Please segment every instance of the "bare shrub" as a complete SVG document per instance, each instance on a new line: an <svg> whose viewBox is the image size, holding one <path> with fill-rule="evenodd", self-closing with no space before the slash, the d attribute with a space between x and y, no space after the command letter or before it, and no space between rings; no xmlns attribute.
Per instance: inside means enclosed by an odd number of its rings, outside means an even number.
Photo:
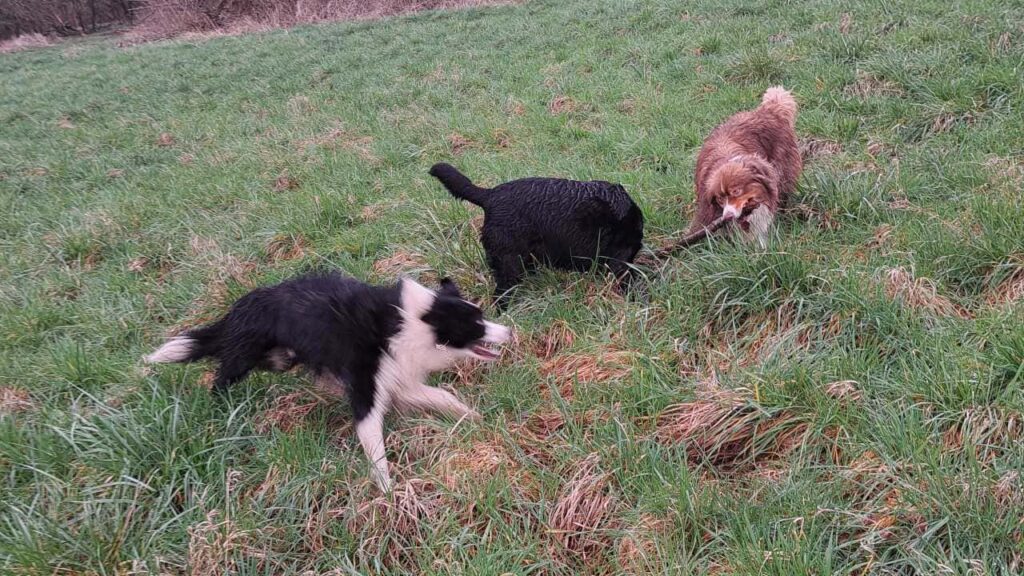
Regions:
<svg viewBox="0 0 1024 576"><path fill-rule="evenodd" d="M247 31L261 26L286 27L298 24L334 20L351 20L381 18L419 10L446 9L506 3L510 0L226 0L140 0L143 15L140 33L145 38L169 37L187 32L204 32L219 30L231 33L234 28L241 26Z"/></svg>
<svg viewBox="0 0 1024 576"><path fill-rule="evenodd" d="M0 42L0 53L9 53L36 48L40 48L48 46L51 44L50 40L45 36L39 33L28 33Z"/></svg>

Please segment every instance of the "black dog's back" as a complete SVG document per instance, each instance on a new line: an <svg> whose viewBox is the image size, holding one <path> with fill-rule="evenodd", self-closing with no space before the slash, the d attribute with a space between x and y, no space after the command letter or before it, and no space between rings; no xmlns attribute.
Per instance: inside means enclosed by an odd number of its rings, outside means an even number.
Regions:
<svg viewBox="0 0 1024 576"><path fill-rule="evenodd" d="M451 165L437 164L429 172L439 179L453 195L481 206L486 214L480 237L496 282L496 301L500 309L505 303L504 297L535 261L570 270L586 270L596 261L608 266L618 277L628 273L630 263L642 247L643 231L643 214L621 185L600 181L577 181L564 179L532 177L511 181L489 189L478 187Z"/></svg>

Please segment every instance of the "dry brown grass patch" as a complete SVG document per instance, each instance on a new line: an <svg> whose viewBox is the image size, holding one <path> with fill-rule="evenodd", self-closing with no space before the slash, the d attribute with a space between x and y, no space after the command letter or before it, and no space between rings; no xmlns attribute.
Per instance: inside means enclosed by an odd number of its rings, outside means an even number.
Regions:
<svg viewBox="0 0 1024 576"><path fill-rule="evenodd" d="M313 149L320 148L330 150L343 150L355 154L362 160L371 164L378 164L380 160L373 151L374 137L365 135L339 127L336 127L312 137L296 141L295 146L299 151L308 153Z"/></svg>
<svg viewBox="0 0 1024 576"><path fill-rule="evenodd" d="M552 99L548 104L547 108L549 113L553 115L556 115L575 112L579 107L577 102L570 97L564 95L560 95Z"/></svg>
<svg viewBox="0 0 1024 576"><path fill-rule="evenodd" d="M442 453L444 447L451 436L451 431L440 427L436 424L418 424L402 429L396 429L389 433L385 442L386 446L393 447L400 446L397 458L394 462L396 467L407 467L417 463L430 466L435 465Z"/></svg>
<svg viewBox="0 0 1024 576"><path fill-rule="evenodd" d="M414 478L396 483L390 495L380 495L358 504L354 514L348 519L348 531L359 538L358 555L370 558L382 557L387 566L412 568L415 564L415 549L430 538L431 531L444 515L453 509L454 503L437 483L428 480Z"/></svg>
<svg viewBox="0 0 1024 576"><path fill-rule="evenodd" d="M847 85L844 89L844 93L848 96L864 99L876 96L901 96L904 92L902 88L897 84L891 81L885 80L864 71L858 71L854 83Z"/></svg>
<svg viewBox="0 0 1024 576"><path fill-rule="evenodd" d="M841 401L858 402L863 396L858 388L858 382L851 380L842 380L830 383L825 388L826 394L833 398Z"/></svg>
<svg viewBox="0 0 1024 576"><path fill-rule="evenodd" d="M987 293L985 301L989 306L1002 306L1015 303L1024 298L1024 267L1017 269L1014 273L1000 283Z"/></svg>
<svg viewBox="0 0 1024 576"><path fill-rule="evenodd" d="M800 139L799 148L802 157L805 162L825 157L830 157L842 153L843 148L840 143L833 140L811 137Z"/></svg>
<svg viewBox="0 0 1024 576"><path fill-rule="evenodd" d="M887 224L883 224L876 229L872 237L865 245L868 249L879 249L888 245L891 236L894 230L893 226Z"/></svg>
<svg viewBox="0 0 1024 576"><path fill-rule="evenodd" d="M599 458L597 454L592 454L574 466L575 471L572 477L563 484L547 519L547 532L551 540L550 546L552 555L563 559L573 566L594 567L601 564L612 543L612 531L617 527L616 514L618 503L610 488L610 474L599 470Z"/></svg>
<svg viewBox="0 0 1024 576"><path fill-rule="evenodd" d="M965 409L957 419L948 425L943 435L943 442L947 449L954 450L970 449L981 462L989 462L1011 450L1024 439L1024 417L1018 412L1014 410L988 406Z"/></svg>
<svg viewBox="0 0 1024 576"><path fill-rule="evenodd" d="M170 147L175 145L176 141L175 137L171 134L167 132L161 132L156 140L156 144L161 147Z"/></svg>
<svg viewBox="0 0 1024 576"><path fill-rule="evenodd" d="M264 553L251 545L252 535L249 531L239 529L236 523L229 518L221 519L219 510L209 511L204 520L188 527L189 540L188 553L188 564L191 574L199 576L210 576L233 572L238 568L237 560L241 557L256 557L261 559L259 563L263 564Z"/></svg>
<svg viewBox="0 0 1024 576"><path fill-rule="evenodd" d="M514 423L509 427L512 437L519 448L527 457L545 467L550 467L556 462L555 453L567 447L567 443L562 439L555 437L556 433L564 427L566 423L564 417L560 412L553 410L542 410L531 413L523 423Z"/></svg>
<svg viewBox="0 0 1024 576"><path fill-rule="evenodd" d="M563 353L549 359L541 365L540 371L546 377L553 377L563 398L570 399L574 396L574 384L589 384L600 383L621 379L630 373L635 353L631 351L604 348L591 352Z"/></svg>
<svg viewBox="0 0 1024 576"><path fill-rule="evenodd" d="M534 355L541 360L548 360L564 349L571 348L578 337L569 325L563 320L557 320L551 324L545 332L536 337L532 338L531 347Z"/></svg>
<svg viewBox="0 0 1024 576"><path fill-rule="evenodd" d="M309 248L308 242L303 236L295 234L277 234L267 244L264 250L266 257L269 262L274 263L302 258L306 253Z"/></svg>
<svg viewBox="0 0 1024 576"><path fill-rule="evenodd" d="M275 179L273 186L274 191L279 192L293 190L299 187L299 183L297 179L285 173L283 173Z"/></svg>
<svg viewBox="0 0 1024 576"><path fill-rule="evenodd" d="M0 387L0 414L12 414L29 410L33 407L28 391L17 387Z"/></svg>
<svg viewBox="0 0 1024 576"><path fill-rule="evenodd" d="M773 459L782 458L807 441L810 430L807 420L788 410L763 408L745 400L734 392L723 392L713 398L683 403L668 407L658 418L655 433L656 440L664 444L684 444L689 459L693 464L707 463L726 470L735 470Z"/></svg>
<svg viewBox="0 0 1024 576"><path fill-rule="evenodd" d="M475 146L475 142L463 135L453 131L446 139L448 145L451 153L456 156L460 155L467 150Z"/></svg>
<svg viewBox="0 0 1024 576"><path fill-rule="evenodd" d="M310 397L306 392L300 391L276 397L272 406L256 417L254 424L255 430L261 434L265 434L274 429L278 429L284 432L289 432L303 425L307 417L320 403L318 399Z"/></svg>
<svg viewBox="0 0 1024 576"><path fill-rule="evenodd" d="M969 310L953 302L944 296L938 294L937 287L929 278L915 278L913 273L902 267L888 270L883 281L886 294L889 298L901 302L905 305L915 309L923 309L936 316L955 317L966 319L974 317Z"/></svg>
<svg viewBox="0 0 1024 576"><path fill-rule="evenodd" d="M38 33L28 33L4 40L0 42L0 53L11 53L31 49L47 47L51 45L51 41L45 35Z"/></svg>
<svg viewBox="0 0 1024 576"><path fill-rule="evenodd" d="M374 262L373 269L376 274L382 277L389 278L393 278L404 273L408 273L414 271L419 271L428 269L425 259L422 255L415 253L400 251L389 257L380 259Z"/></svg>
<svg viewBox="0 0 1024 576"><path fill-rule="evenodd" d="M131 260L127 266L127 270L132 271L130 272L140 273L144 271L150 262L149 258L144 256L140 256Z"/></svg>
<svg viewBox="0 0 1024 576"><path fill-rule="evenodd" d="M664 567L667 559L663 557L664 550L660 550L656 541L659 535L667 533L671 528L671 522L667 519L657 517L650 514L642 514L635 526L630 529L620 538L617 548L617 555L618 565L629 574L658 573Z"/></svg>
<svg viewBox="0 0 1024 576"><path fill-rule="evenodd" d="M488 483L500 475L508 480L515 490L528 497L535 497L539 492L539 485L531 473L511 456L500 437L493 435L485 439L475 441L466 446L459 446L447 451L440 456L440 460L435 469L435 474L448 489L465 494L471 494L484 489Z"/></svg>

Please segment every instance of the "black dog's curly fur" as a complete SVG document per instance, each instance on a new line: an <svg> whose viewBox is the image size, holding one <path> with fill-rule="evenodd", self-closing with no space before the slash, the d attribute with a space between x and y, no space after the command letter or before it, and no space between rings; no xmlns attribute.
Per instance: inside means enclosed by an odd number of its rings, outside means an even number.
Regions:
<svg viewBox="0 0 1024 576"><path fill-rule="evenodd" d="M642 247L643 233L643 214L621 185L602 181L586 182L552 178L526 178L507 182L491 189L478 187L451 165L439 162L429 170L455 197L466 200L483 208L485 217L480 238L496 283L495 304L499 310L507 306L507 294L537 262L568 270L587 270L596 261L606 266L627 285L633 272L629 265Z"/></svg>

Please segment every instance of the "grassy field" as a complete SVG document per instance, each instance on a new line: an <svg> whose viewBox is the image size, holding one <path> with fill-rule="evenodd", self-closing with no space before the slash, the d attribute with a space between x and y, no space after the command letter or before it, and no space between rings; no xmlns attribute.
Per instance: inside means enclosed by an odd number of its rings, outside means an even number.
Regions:
<svg viewBox="0 0 1024 576"><path fill-rule="evenodd" d="M1024 209L1024 12L1019 2L533 1L525 4L221 38L118 47L115 38L88 39L0 58L0 572L7 574L781 574L1012 574L1024 563ZM755 105L767 85L792 88L802 106L797 128L809 155L797 198L766 252L721 241L685 251L648 274L650 302L622 301L602 275L539 274L526 283L502 321L516 326L518 339L499 364L437 377L485 414L480 425L406 416L389 419L387 445L399 485L390 499L375 492L345 406L324 401L299 376L262 374L236 387L226 403L210 398L206 365L143 367L139 359L170 332L211 319L247 290L316 266L336 267L368 281L452 275L472 297L487 300L491 287L475 232L479 211L452 199L425 172L434 161L451 161L483 184L534 174L622 181L646 213L648 245L656 247L687 224L695 153L708 130L732 112Z"/></svg>

